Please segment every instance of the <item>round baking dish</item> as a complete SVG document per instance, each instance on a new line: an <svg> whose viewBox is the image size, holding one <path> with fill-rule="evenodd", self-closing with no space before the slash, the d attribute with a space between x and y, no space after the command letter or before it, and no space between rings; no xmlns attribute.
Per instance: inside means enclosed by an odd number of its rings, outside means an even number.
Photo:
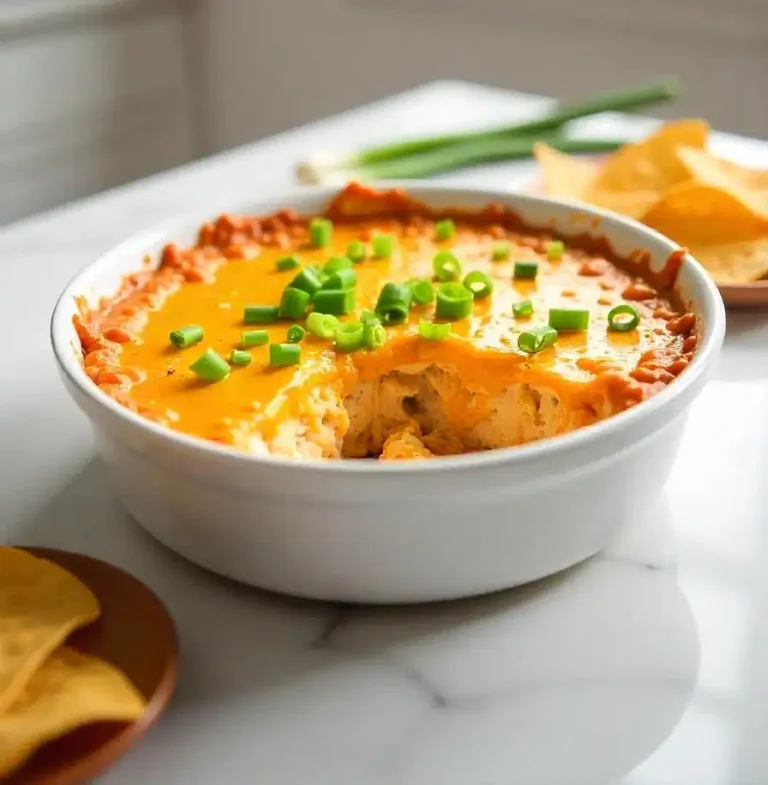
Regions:
<svg viewBox="0 0 768 785"><path fill-rule="evenodd" d="M464 597L525 583L562 570L602 550L619 527L648 512L664 486L676 456L688 408L702 388L722 344L725 326L723 302L713 282L694 259L687 257L678 276L678 291L700 320L700 342L692 363L674 382L642 404L595 425L562 436L518 447L424 461L395 462L359 461L302 462L250 455L165 429L123 408L94 385L82 370L80 346L72 324L76 297L93 299L114 293L124 275L137 269L146 253L154 257L168 240L191 244L206 214L155 230L119 245L77 275L61 295L51 321L52 344L64 384L93 427L96 445L111 473L116 493L132 516L157 539L190 560L233 579L278 592L330 600L358 602L414 602ZM652 269L660 269L676 246L669 240L635 222L602 211L526 195L410 182L404 185L412 196L435 208L480 208L493 200L511 207L533 226L548 226L566 235L588 233L606 238L622 257L640 249L650 253ZM321 188L230 208L230 213L269 213L288 206L304 214L321 212L339 188Z"/></svg>

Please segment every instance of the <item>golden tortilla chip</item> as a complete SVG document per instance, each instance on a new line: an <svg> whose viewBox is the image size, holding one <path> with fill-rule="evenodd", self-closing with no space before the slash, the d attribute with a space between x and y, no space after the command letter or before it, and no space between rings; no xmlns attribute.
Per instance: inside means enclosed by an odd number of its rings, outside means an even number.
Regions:
<svg viewBox="0 0 768 785"><path fill-rule="evenodd" d="M706 147L710 126L703 120L693 119L666 123L652 135L639 143L625 145L607 159L590 185L589 190L595 192L662 191L689 178L689 174L677 155L677 148L684 146L702 149ZM585 199L592 201L589 192Z"/></svg>
<svg viewBox="0 0 768 785"><path fill-rule="evenodd" d="M62 567L18 549L0 546L0 715L15 700L34 673L73 630L98 618L100 611L98 600L86 586Z"/></svg>
<svg viewBox="0 0 768 785"><path fill-rule="evenodd" d="M682 164L686 169L691 177L707 182L719 184L724 187L735 190L744 189L752 194L762 203L768 202L768 170L761 170L749 169L731 161L717 157L704 150L683 146L678 149L677 153Z"/></svg>
<svg viewBox="0 0 768 785"><path fill-rule="evenodd" d="M101 721L136 721L146 709L145 699L123 673L109 664L66 647L61 647L51 655L28 681L17 699L0 717L0 777L4 776L24 762L38 747L83 725Z"/></svg>
<svg viewBox="0 0 768 785"><path fill-rule="evenodd" d="M555 198L574 200L583 200L590 184L599 170L599 164L591 160L568 155L559 151L543 142L536 142L533 147L534 156L540 167L544 183L546 194Z"/></svg>
<svg viewBox="0 0 768 785"><path fill-rule="evenodd" d="M718 284L734 284L751 282L768 276L768 235L757 240L689 248L690 254L704 266Z"/></svg>
<svg viewBox="0 0 768 785"><path fill-rule="evenodd" d="M659 201L661 195L656 191L651 190L631 192L613 191L593 191L589 193L590 203L598 207L615 212L634 219L640 219L653 205Z"/></svg>
<svg viewBox="0 0 768 785"><path fill-rule="evenodd" d="M768 235L768 211L762 210L756 204L746 201L736 193L695 180L690 180L669 189L660 200L641 217L645 224L667 236L676 242L689 248L757 240Z"/></svg>

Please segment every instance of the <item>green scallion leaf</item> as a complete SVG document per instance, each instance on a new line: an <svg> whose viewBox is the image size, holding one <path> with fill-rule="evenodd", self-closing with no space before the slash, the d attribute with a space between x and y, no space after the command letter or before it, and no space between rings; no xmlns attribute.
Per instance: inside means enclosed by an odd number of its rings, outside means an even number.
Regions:
<svg viewBox="0 0 768 785"><path fill-rule="evenodd" d="M307 318L307 331L313 335L320 338L327 339L333 338L338 327L339 321L333 314L325 314L318 312L311 312Z"/></svg>
<svg viewBox="0 0 768 785"><path fill-rule="evenodd" d="M214 349L207 349L202 356L190 365L190 370L203 381L214 383L224 380L230 374L230 366Z"/></svg>
<svg viewBox="0 0 768 785"><path fill-rule="evenodd" d="M587 309L565 308L554 308L549 311L548 323L550 327L558 331L582 331L588 329L590 313Z"/></svg>
<svg viewBox="0 0 768 785"><path fill-rule="evenodd" d="M229 356L229 364L235 366L242 366L244 367L250 365L252 361L252 357L249 352L236 349L232 349Z"/></svg>
<svg viewBox="0 0 768 785"><path fill-rule="evenodd" d="M322 248L331 244L333 236L333 224L329 219L321 218L315 218L310 221L309 227L310 239L310 244L316 248Z"/></svg>
<svg viewBox="0 0 768 785"><path fill-rule="evenodd" d="M202 327L198 325L190 325L171 332L169 338L171 343L178 348L186 348L194 345L202 341L204 336L204 331Z"/></svg>
<svg viewBox="0 0 768 785"><path fill-rule="evenodd" d="M518 338L518 348L522 351L528 354L532 354L537 353L553 345L557 339L558 335L557 331L551 327L547 326L543 326L530 329L520 334Z"/></svg>
<svg viewBox="0 0 768 785"><path fill-rule="evenodd" d="M448 323L436 323L425 321L420 321L418 328L418 334L422 337L428 340L443 340L451 333L451 325Z"/></svg>
<svg viewBox="0 0 768 785"><path fill-rule="evenodd" d="M627 332L636 329L640 322L640 317L639 313L635 307L629 304L620 304L611 309L608 315L608 324L609 330L617 332Z"/></svg>
<svg viewBox="0 0 768 785"><path fill-rule="evenodd" d="M295 365L300 363L301 357L301 349L299 345L294 343L283 343L277 344L273 343L269 345L270 361L270 365L274 367Z"/></svg>

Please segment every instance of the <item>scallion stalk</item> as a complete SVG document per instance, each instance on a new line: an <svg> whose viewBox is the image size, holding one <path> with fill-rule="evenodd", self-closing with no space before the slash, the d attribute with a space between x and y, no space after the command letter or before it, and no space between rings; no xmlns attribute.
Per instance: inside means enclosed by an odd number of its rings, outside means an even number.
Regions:
<svg viewBox="0 0 768 785"><path fill-rule="evenodd" d="M629 89L596 96L576 103L557 106L535 119L507 126L484 130L416 138L380 146L375 146L347 153L327 153L299 163L297 167L297 177L303 183L317 183L325 181L330 177L338 179L341 173L362 170L368 173L380 164L417 156L443 148L495 139L499 137L525 137L531 139L558 131L571 120L607 111L632 111L675 98L680 90L679 81L669 78L637 86Z"/></svg>

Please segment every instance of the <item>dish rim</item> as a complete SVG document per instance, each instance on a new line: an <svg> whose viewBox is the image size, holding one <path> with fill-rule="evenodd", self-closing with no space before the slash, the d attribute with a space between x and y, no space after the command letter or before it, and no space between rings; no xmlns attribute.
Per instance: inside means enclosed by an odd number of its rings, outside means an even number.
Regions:
<svg viewBox="0 0 768 785"><path fill-rule="evenodd" d="M50 321L50 339L56 362L68 381L80 392L127 427L132 427L152 437L168 441L178 449L236 466L284 468L302 473L379 475L400 477L415 472L428 475L497 467L502 464L511 467L582 448L646 418L681 395L699 379L720 347L725 333L725 308L717 287L702 267L690 254L686 254L684 264L692 267L713 317L709 332L697 348L692 361L681 375L659 392L639 404L586 427L526 444L452 456L441 456L425 461L377 461L330 459L299 460L288 457L249 453L170 429L145 418L121 405L92 382L75 356L68 333L72 328L68 311L74 298L84 290L83 279L129 254L136 254L137 265L147 248L161 241L170 242L174 236L211 219L211 210L202 217L198 213L188 212L130 236L85 265L70 279L57 299ZM604 236L610 240L611 225L622 225L638 235L638 247L643 248L642 238L662 245L670 254L681 247L668 238L636 221L607 211L573 202L502 189L415 180L365 182L366 186L378 189L401 188L406 191L461 193L490 202L515 200L540 206L557 205L599 218ZM309 197L329 200L345 187L337 184L326 186L306 186L252 200L251 204L281 204L272 210L290 209L291 204ZM228 212L253 212L258 207L231 205Z"/></svg>

